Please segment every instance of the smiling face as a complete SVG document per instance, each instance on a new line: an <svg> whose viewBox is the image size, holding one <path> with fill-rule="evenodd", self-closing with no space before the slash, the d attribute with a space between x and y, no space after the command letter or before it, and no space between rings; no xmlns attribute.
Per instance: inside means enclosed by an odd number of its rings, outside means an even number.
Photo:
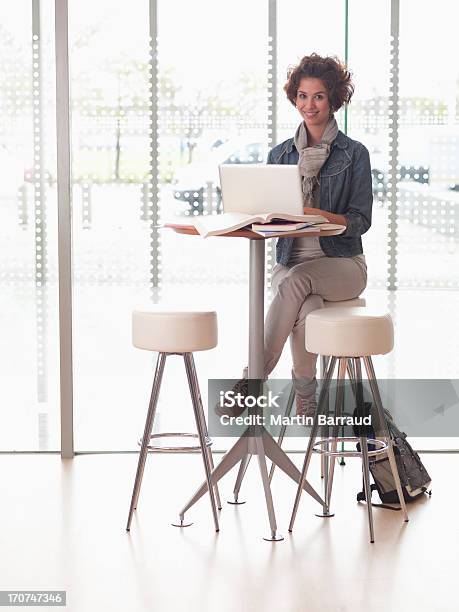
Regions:
<svg viewBox="0 0 459 612"><path fill-rule="evenodd" d="M311 128L315 131L325 127L330 117L330 104L327 89L323 81L317 78L307 77L303 77L299 84L295 101L296 107L304 120L307 128Z"/></svg>

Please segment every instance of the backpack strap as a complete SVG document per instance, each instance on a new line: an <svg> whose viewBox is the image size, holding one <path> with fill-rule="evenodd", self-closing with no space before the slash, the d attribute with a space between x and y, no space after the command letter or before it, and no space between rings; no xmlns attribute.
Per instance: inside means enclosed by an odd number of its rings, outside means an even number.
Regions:
<svg viewBox="0 0 459 612"><path fill-rule="evenodd" d="M394 439L399 438L403 440L405 440L407 436L405 432L403 432L397 427L395 423L392 419L390 421L388 418L387 422L388 428L392 438Z"/></svg>

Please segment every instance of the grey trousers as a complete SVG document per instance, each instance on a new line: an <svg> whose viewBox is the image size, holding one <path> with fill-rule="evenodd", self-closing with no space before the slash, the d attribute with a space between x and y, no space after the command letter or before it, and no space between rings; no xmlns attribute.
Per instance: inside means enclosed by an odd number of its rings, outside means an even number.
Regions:
<svg viewBox="0 0 459 612"><path fill-rule="evenodd" d="M320 257L289 267L277 264L273 270L272 287L274 295L266 317L265 326L264 349L265 355L264 374L267 378L276 365L281 355L285 343L289 335L293 364L292 372L295 379L310 380L315 378L317 355L307 352L305 346L305 317L312 311L323 307L324 300L335 302L356 298L361 294L367 283L366 265L361 257L345 258Z"/></svg>

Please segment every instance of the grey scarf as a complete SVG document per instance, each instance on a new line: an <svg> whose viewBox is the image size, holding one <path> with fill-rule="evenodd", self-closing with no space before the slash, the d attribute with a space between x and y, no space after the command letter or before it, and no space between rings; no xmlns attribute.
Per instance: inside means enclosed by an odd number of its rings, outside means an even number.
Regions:
<svg viewBox="0 0 459 612"><path fill-rule="evenodd" d="M307 130L303 121L297 129L294 138L294 143L299 153L299 159L298 164L302 178L303 200L305 206L318 208L319 182L318 177L320 170L328 157L330 152L330 148L338 133L338 126L335 118L333 115L329 120L326 126L320 143L308 148L307 137Z"/></svg>

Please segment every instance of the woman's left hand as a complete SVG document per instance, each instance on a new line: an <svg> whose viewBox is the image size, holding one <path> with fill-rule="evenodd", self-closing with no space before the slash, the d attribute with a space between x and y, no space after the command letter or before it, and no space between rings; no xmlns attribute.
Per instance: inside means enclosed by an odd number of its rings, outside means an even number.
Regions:
<svg viewBox="0 0 459 612"><path fill-rule="evenodd" d="M320 215L326 218L329 222L338 224L347 227L347 218L343 215L336 214L317 208L303 207L303 214L308 215Z"/></svg>

